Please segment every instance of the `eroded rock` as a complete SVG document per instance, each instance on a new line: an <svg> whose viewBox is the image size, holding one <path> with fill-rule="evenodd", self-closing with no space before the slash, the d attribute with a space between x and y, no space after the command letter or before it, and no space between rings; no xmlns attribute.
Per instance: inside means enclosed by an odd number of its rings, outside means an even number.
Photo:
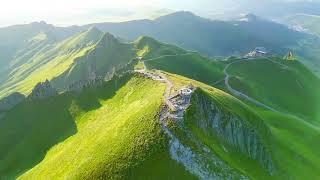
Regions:
<svg viewBox="0 0 320 180"><path fill-rule="evenodd" d="M32 91L32 92L28 97L31 99L43 99L54 96L58 95L58 91L53 87L52 87L51 83L47 80L45 82L41 82L36 85Z"/></svg>

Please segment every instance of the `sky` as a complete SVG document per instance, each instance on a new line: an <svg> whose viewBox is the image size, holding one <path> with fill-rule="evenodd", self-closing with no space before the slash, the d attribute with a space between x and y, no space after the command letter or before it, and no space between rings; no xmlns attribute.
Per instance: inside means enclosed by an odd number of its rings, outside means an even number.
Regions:
<svg viewBox="0 0 320 180"><path fill-rule="evenodd" d="M210 16L226 12L232 11L239 8L244 5L259 2L259 3L275 1L275 0L7 0L0 3L0 27L16 24L23 24L43 20L51 24L64 26L71 25L78 25L97 22L108 22L123 21L137 19L149 18L149 19L175 11L184 10L191 11L202 16ZM293 1L291 0L276 0L278 1Z"/></svg>

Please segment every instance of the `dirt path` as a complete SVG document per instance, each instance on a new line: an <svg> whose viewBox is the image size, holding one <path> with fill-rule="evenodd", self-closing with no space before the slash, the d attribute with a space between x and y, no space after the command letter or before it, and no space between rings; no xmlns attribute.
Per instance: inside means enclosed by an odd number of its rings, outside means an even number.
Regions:
<svg viewBox="0 0 320 180"><path fill-rule="evenodd" d="M291 114L289 113L282 112L274 108L262 103L251 97L231 87L229 83L230 76L228 73L228 68L234 64L239 63L246 61L252 61L256 59L243 59L245 60L241 60L233 62L229 64L224 68L225 79L225 84L230 93L238 97L243 98L252 103L258 106L266 109L280 114L284 114L287 116L304 123L305 124L314 129L319 130L320 128L311 123L307 122L299 117ZM278 64L283 67L281 68L288 69L289 67L278 62L275 62L269 58L266 58L266 60L268 60L274 63Z"/></svg>
<svg viewBox="0 0 320 180"><path fill-rule="evenodd" d="M154 72L148 72L146 67L144 61L140 62L143 64L143 69L139 70L135 70L135 72L142 74L145 76L146 76L153 79L154 80L166 83L166 88L164 96L165 101L166 105L170 107L170 109L174 109L174 106L169 99L170 97L171 91L174 85L173 84L166 76L166 75L160 72L160 71L156 73Z"/></svg>
<svg viewBox="0 0 320 180"><path fill-rule="evenodd" d="M226 87L227 87L228 91L229 91L234 95L238 97L244 98L245 99L250 102L251 102L256 105L272 111L279 112L273 108L262 103L237 90L236 90L230 86L229 82L230 78L230 75L228 73L228 68L232 65L238 63L240 63L246 61L251 61L253 60L245 59L243 60L241 60L233 62L227 65L224 69L225 79L224 79Z"/></svg>
<svg viewBox="0 0 320 180"><path fill-rule="evenodd" d="M148 71L143 62L143 70L137 70L136 72L143 74L143 75L166 84L166 87L164 95L165 106L163 106L160 112L160 118L159 118L162 128L164 132L169 138L169 151L171 159L175 160L175 161L184 166L187 171L196 176L200 179L222 179L222 177L226 178L224 174L230 174L232 171L227 164L226 164L215 155L207 146L203 144L198 142L193 136L187 137L195 140L192 141L197 142L197 147L200 153L194 152L192 148L182 142L180 138L174 134L168 126L168 119L178 123L183 121L185 112L190 105L193 88L188 87L180 89L178 95L171 97L171 92L174 85L166 76L165 74L159 71ZM225 173L218 174L210 170L209 167L222 168ZM231 174L229 179L234 179ZM246 179L246 177L242 176L242 179ZM191 90L191 94L190 91L185 90Z"/></svg>
<svg viewBox="0 0 320 180"><path fill-rule="evenodd" d="M183 119L185 111L189 106L190 104L191 93L189 99L182 104L177 101L172 100L171 96L171 92L174 85L167 77L165 74L158 71L148 71L143 61L143 69L134 71L155 80L166 84L166 87L164 95L165 106L161 109L160 114L160 122L163 130L166 135L170 137L169 144L169 152L172 159L181 164L186 168L186 170L195 175L201 179L221 179L226 176L219 176L219 174L213 173L208 169L209 165L216 167L226 167L222 170L224 170L230 174L231 170L228 167L223 161L219 161L219 158L214 155L207 146L200 144L198 145L200 150L203 150L199 154L192 151L192 149L185 144L183 144L179 137L174 134L167 125L167 120L170 119L179 121ZM228 68L232 65L242 61L239 61L228 64L224 70L225 77L224 81L229 91L234 94L242 97L253 103L273 111L278 111L268 106L263 104L248 96L243 93L232 88L229 83L230 76L228 73ZM246 177L242 176L242 179L246 179ZM231 175L229 179L233 179ZM173 108L176 111L172 111Z"/></svg>
<svg viewBox="0 0 320 180"><path fill-rule="evenodd" d="M281 113L281 112L267 105L260 102L253 98L252 98L245 94L231 87L229 82L230 76L228 73L228 68L234 64L243 62L248 61L257 61L262 59L242 59L244 60L239 60L228 64L224 69L225 79L224 78L225 84L226 86L229 91L236 96L239 97L243 98L259 106L272 111ZM280 66L284 69L289 69L289 67L279 62L277 62L268 57L265 57L264 59L271 62L276 64Z"/></svg>

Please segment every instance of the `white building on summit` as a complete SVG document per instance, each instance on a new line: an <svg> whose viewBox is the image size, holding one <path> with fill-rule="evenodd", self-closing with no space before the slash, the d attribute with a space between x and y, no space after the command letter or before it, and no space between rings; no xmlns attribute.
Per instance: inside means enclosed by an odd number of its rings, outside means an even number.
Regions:
<svg viewBox="0 0 320 180"><path fill-rule="evenodd" d="M189 88L183 88L180 90L180 94L184 96L190 96L191 95L193 91Z"/></svg>
<svg viewBox="0 0 320 180"><path fill-rule="evenodd" d="M267 50L265 49L267 48L261 47L256 47L253 51L249 52L246 56L245 54L245 57L256 57L267 56L269 54Z"/></svg>

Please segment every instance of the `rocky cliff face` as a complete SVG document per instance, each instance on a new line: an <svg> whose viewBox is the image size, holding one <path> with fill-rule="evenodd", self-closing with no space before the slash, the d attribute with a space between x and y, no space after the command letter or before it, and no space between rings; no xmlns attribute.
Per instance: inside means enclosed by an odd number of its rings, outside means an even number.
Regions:
<svg viewBox="0 0 320 180"><path fill-rule="evenodd" d="M111 71L108 71L101 74L103 75L95 75L97 74L96 72L94 76L90 76L88 79L84 80L76 81L70 84L65 90L71 92L69 91L75 92L79 92L84 88L93 87L97 87L101 85L105 82L112 80L114 78L120 77L129 73L132 73L132 70L134 66L135 65L133 61L123 66L119 67L119 69L116 69L116 67L113 67Z"/></svg>
<svg viewBox="0 0 320 180"><path fill-rule="evenodd" d="M105 81L105 80L103 76L97 76L97 77L93 79L83 80L77 81L73 83L67 87L66 91L79 92L84 88L91 87L96 87L102 85Z"/></svg>
<svg viewBox="0 0 320 180"><path fill-rule="evenodd" d="M0 100L0 111L5 111L9 110L21 102L25 99L25 96L19 93L14 93Z"/></svg>
<svg viewBox="0 0 320 180"><path fill-rule="evenodd" d="M32 91L32 92L28 97L31 99L45 99L45 98L58 95L58 93L56 89L52 87L52 86L48 80L44 81L46 82L41 82L36 85Z"/></svg>
<svg viewBox="0 0 320 180"><path fill-rule="evenodd" d="M274 171L274 166L271 155L267 147L259 134L259 132L244 119L232 113L222 109L216 104L212 101L208 100L208 97L201 93L195 93L193 97L193 106L196 106L196 111L193 117L196 118L197 126L205 132L211 134L217 137L224 143L229 145L238 151L246 155L250 158L259 162L264 169L265 169L272 175Z"/></svg>

